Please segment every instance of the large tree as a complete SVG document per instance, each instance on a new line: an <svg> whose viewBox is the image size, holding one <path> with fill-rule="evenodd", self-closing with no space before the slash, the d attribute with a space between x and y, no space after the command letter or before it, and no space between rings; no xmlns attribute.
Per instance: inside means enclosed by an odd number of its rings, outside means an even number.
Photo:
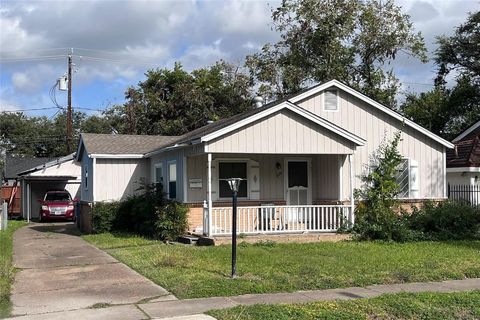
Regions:
<svg viewBox="0 0 480 320"><path fill-rule="evenodd" d="M389 64L402 52L426 62L426 51L421 33L414 33L410 18L391 0L283 0L281 6L272 12L273 28L281 34L281 40L274 44L266 44L259 53L247 57L246 63L252 75L261 83L260 90L263 95L281 96L297 92L313 83L327 81L335 78L352 86L384 104L393 107L398 86L398 82Z"/></svg>
<svg viewBox="0 0 480 320"><path fill-rule="evenodd" d="M161 69L149 70L146 74L146 79L134 87L128 88L126 92L126 103L121 106L117 106L106 112L114 124L115 129L122 133L142 134L180 135L205 125L208 121L228 117L252 108L252 94L251 90L252 82L250 77L240 72L239 68L222 61L211 67L194 70L190 73L184 70L178 62L173 69Z"/></svg>
<svg viewBox="0 0 480 320"><path fill-rule="evenodd" d="M454 33L451 37L442 36L437 38L439 46L435 54L435 61L438 67L437 77L432 90L428 92L419 94L409 94L400 108L405 115L426 128L446 138L450 139L480 119L480 11L470 14L465 23L456 28ZM448 84L447 77L453 73L454 75Z"/></svg>

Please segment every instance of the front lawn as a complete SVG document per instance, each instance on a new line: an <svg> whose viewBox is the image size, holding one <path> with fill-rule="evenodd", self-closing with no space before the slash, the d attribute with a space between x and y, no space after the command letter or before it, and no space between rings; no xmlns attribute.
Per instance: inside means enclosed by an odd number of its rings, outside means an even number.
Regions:
<svg viewBox="0 0 480 320"><path fill-rule="evenodd" d="M260 244L240 244L238 248L238 259L237 270L239 277L233 280L229 278L231 246L202 247L171 245L127 235L100 234L84 236L86 240L107 251L116 258L181 298L240 295L250 293L287 292L306 290L369 285L383 283L396 283L420 281L438 281L448 279L462 279L466 277L480 277L480 241L423 242L409 243L351 242L329 242L301 244L297 243L277 244L268 242Z"/></svg>
<svg viewBox="0 0 480 320"><path fill-rule="evenodd" d="M12 266L12 238L14 231L21 227L25 225L26 223L22 221L8 221L8 227L6 231L0 231L0 318L7 317L10 313L11 308L10 297L10 291L11 285L14 279L14 270Z"/></svg>
<svg viewBox="0 0 480 320"><path fill-rule="evenodd" d="M405 293L389 295L384 295L375 298L346 301L328 301L304 304L280 305L266 305L244 306L210 312L208 313L220 320L276 320L299 319L303 320L324 319L333 319L337 320L346 319L350 320L355 319L429 319L433 320L476 319L480 319L480 291L452 293Z"/></svg>

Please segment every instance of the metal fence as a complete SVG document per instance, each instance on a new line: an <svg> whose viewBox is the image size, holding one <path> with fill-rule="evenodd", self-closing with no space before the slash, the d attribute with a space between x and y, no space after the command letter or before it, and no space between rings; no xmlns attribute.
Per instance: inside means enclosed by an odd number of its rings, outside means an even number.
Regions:
<svg viewBox="0 0 480 320"><path fill-rule="evenodd" d="M464 201L469 203L472 205L480 205L480 185L452 185L448 184L448 198L452 200L459 201Z"/></svg>

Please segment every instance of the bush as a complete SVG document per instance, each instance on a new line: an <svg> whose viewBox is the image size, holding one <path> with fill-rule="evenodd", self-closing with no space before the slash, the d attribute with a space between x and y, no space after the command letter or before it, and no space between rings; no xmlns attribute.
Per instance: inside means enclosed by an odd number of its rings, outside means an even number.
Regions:
<svg viewBox="0 0 480 320"><path fill-rule="evenodd" d="M184 205L177 202L171 201L167 201L163 207L157 208L157 219L155 225L155 237L164 240L176 240L179 236L184 234L188 228L188 222L187 218L188 212L188 207Z"/></svg>
<svg viewBox="0 0 480 320"><path fill-rule="evenodd" d="M93 205L91 213L92 215L92 229L93 233L100 233L112 231L112 227L116 218L116 215L118 211L119 206L119 202L98 202Z"/></svg>
<svg viewBox="0 0 480 320"><path fill-rule="evenodd" d="M92 211L92 222L93 232L96 233L115 231L129 232L148 237L164 240L174 240L185 233L188 228L188 207L175 201L165 199L165 196L162 191L161 185L155 186L144 186L142 194L130 196L126 199L119 202L107 203L96 203Z"/></svg>
<svg viewBox="0 0 480 320"><path fill-rule="evenodd" d="M426 203L424 207L420 209L414 208L413 212L407 219L409 228L416 231L419 239L430 240L463 240L480 239L480 208L472 206L466 203L448 201L437 205L430 203Z"/></svg>

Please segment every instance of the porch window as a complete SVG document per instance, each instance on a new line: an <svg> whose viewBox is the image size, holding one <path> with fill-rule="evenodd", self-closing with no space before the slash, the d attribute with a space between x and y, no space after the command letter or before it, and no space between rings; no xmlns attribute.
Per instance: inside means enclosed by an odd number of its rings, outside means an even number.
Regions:
<svg viewBox="0 0 480 320"><path fill-rule="evenodd" d="M176 198L176 191L177 171L177 167L176 162L169 162L168 167L168 196L171 200Z"/></svg>
<svg viewBox="0 0 480 320"><path fill-rule="evenodd" d="M219 162L219 194L220 198L228 198L232 196L232 192L230 188L226 179L233 178L240 178L242 179L238 193L238 197L243 198L247 198L248 196L247 166L247 162Z"/></svg>
<svg viewBox="0 0 480 320"><path fill-rule="evenodd" d="M162 163L157 163L156 165L155 163L154 180L155 184L163 183L163 167Z"/></svg>

